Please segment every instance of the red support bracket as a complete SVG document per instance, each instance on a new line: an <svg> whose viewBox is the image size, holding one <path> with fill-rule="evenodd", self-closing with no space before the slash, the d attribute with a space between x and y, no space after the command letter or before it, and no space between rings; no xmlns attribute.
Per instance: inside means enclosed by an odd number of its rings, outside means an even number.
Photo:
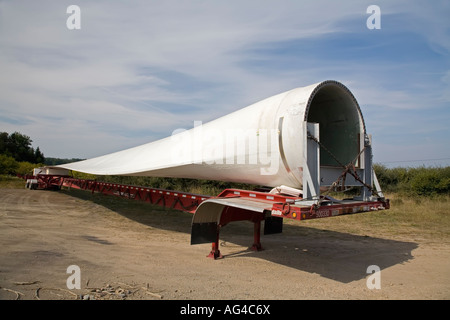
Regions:
<svg viewBox="0 0 450 320"><path fill-rule="evenodd" d="M219 233L220 227L217 227L217 233L215 242L212 243L212 247L211 251L208 255L207 257L210 258L214 259L214 260L223 258L222 254L220 253L219 246Z"/></svg>
<svg viewBox="0 0 450 320"><path fill-rule="evenodd" d="M261 220L254 222L254 242L250 249L254 251L262 251L263 249L260 241L261 229Z"/></svg>

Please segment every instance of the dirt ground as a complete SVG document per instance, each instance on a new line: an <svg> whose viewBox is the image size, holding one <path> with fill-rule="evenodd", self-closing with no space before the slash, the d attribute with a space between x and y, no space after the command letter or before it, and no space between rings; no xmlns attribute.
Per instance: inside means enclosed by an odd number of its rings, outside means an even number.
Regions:
<svg viewBox="0 0 450 320"><path fill-rule="evenodd" d="M222 229L220 249L225 258L216 261L205 257L210 252L210 244L190 246L190 224L192 216L187 213L169 211L144 204L74 190L61 192L18 189L0 189L0 300L112 299L161 300L284 299L450 299L450 244L391 237L360 236L346 233L307 228L301 222L285 225L284 233L262 237L263 251L255 252L247 249L252 242L252 225L248 223L233 223ZM79 266L81 289L68 289L66 280L74 274L66 272L70 265ZM366 272L370 265L380 266L380 289L368 289L367 280L373 274Z"/></svg>

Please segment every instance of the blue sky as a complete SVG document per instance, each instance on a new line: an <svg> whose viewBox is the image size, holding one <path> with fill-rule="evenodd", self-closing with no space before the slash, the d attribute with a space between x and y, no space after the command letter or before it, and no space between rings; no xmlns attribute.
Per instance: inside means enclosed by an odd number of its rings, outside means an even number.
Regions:
<svg viewBox="0 0 450 320"><path fill-rule="evenodd" d="M374 161L391 166L450 165L450 3L446 1L342 1L260 0L224 1L202 0L126 1L0 1L0 131L17 131L29 135L47 157L89 158L135 146L169 136L177 128L192 128L195 120L206 122L278 93L330 79L341 81L353 92L361 107L368 132L373 135ZM68 30L66 8L73 3L81 8L81 30ZM374 4L381 8L381 29L369 30L365 23L370 16L365 9Z"/></svg>

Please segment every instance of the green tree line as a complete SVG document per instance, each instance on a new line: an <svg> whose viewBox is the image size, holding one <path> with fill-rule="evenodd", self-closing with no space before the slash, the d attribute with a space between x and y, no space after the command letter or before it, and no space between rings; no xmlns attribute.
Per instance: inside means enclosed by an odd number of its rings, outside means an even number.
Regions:
<svg viewBox="0 0 450 320"><path fill-rule="evenodd" d="M450 195L450 167L406 167L387 168L386 166L375 164L374 169L382 189L386 193L401 193L405 195L415 196L416 195L425 196L446 195Z"/></svg>
<svg viewBox="0 0 450 320"><path fill-rule="evenodd" d="M28 136L19 132L15 132L10 134L6 132L0 132L0 174L30 174L32 169L38 165L35 164L41 164L45 162L44 154L40 150L38 146L35 150L32 146L32 139Z"/></svg>
<svg viewBox="0 0 450 320"><path fill-rule="evenodd" d="M32 141L30 137L26 135L16 132L9 134L6 132L0 132L0 154L6 155L11 157L20 162L23 161L34 163L43 163L45 160L44 154L40 150L38 146L35 150L32 146Z"/></svg>

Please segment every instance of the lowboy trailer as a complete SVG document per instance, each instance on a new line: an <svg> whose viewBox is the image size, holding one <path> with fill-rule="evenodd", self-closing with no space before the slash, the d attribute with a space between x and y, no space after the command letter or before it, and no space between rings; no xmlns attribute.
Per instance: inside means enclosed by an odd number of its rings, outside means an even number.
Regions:
<svg viewBox="0 0 450 320"><path fill-rule="evenodd" d="M26 177L28 189L58 190L63 187L84 190L100 194L116 196L132 200L141 201L171 209L183 211L193 214L191 230L191 244L212 243L212 250L207 256L214 259L223 258L219 248L219 236L221 228L234 221L249 221L254 223L254 238L251 249L258 251L263 249L260 241L261 233L261 222L264 221L264 234L282 233L283 219L305 220L389 209L389 200L379 197L363 200L354 199L338 200L328 196L322 196L316 200L304 199L298 190L287 187L274 188L269 191L254 191L234 189L227 189L216 196L211 196L139 186L100 182L94 180L76 179L66 175L52 174L48 169L46 173Z"/></svg>

